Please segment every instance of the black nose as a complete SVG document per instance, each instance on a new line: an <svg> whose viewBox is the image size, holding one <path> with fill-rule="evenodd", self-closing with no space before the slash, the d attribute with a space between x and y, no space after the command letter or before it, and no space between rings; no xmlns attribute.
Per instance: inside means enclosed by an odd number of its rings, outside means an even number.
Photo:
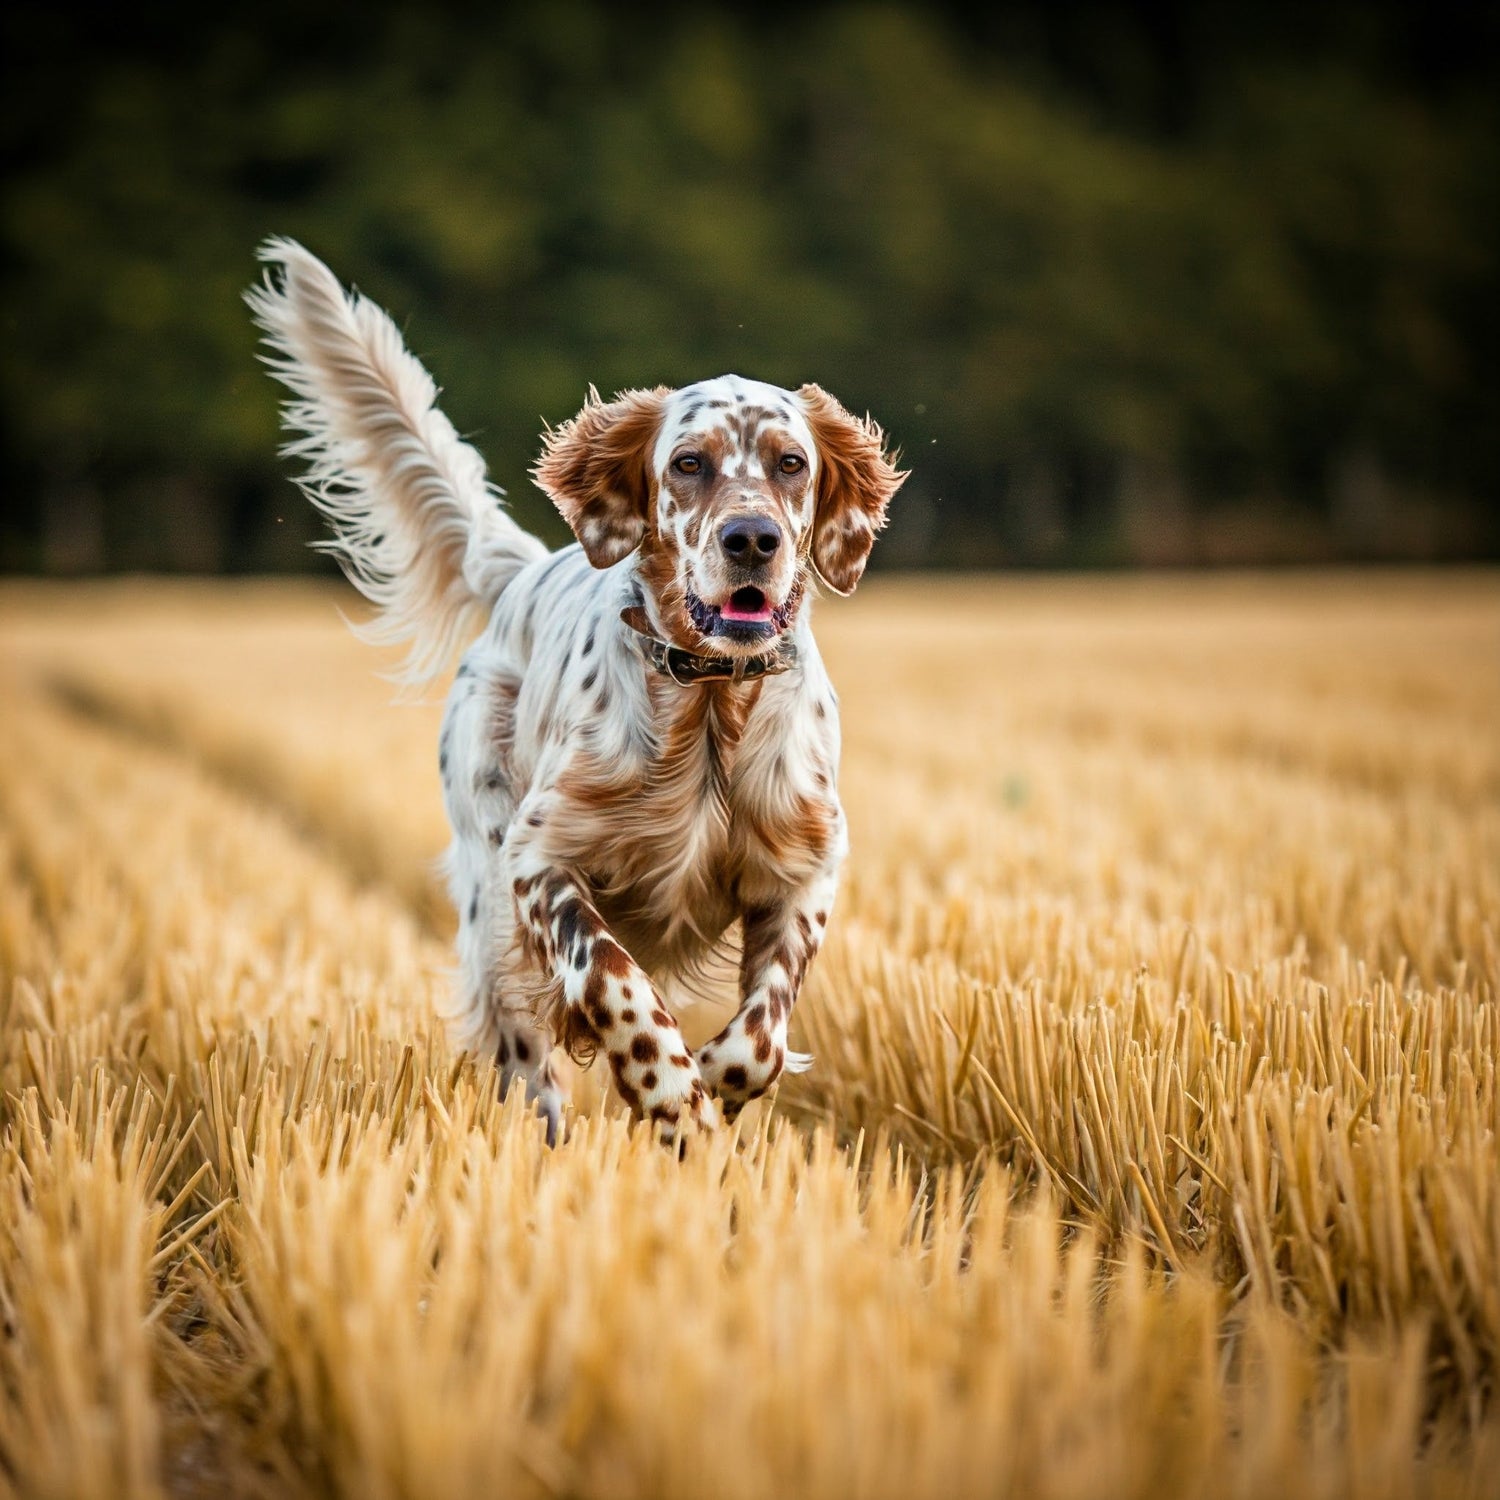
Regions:
<svg viewBox="0 0 1500 1500"><path fill-rule="evenodd" d="M781 534L778 526L771 520L757 516L741 516L729 520L721 529L719 539L723 550L732 561L751 567L764 563L774 555L781 543Z"/></svg>

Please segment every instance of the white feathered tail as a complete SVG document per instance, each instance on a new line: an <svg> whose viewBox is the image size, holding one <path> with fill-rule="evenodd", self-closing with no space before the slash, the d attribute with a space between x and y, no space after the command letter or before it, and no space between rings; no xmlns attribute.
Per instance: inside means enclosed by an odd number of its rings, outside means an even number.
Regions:
<svg viewBox="0 0 1500 1500"><path fill-rule="evenodd" d="M466 639L475 634L505 587L523 566L548 552L543 543L520 529L500 505L501 492L487 482L483 460L436 406L438 389L385 312L356 292L345 293L327 267L295 241L272 237L257 252L272 268L245 296L272 352L265 362L296 398L283 407L283 424L297 435L282 452L307 463L299 485L331 524L333 538L319 545L336 556L348 577L377 608L377 616L357 633L375 644L409 646L394 679L417 689L443 670Z"/></svg>

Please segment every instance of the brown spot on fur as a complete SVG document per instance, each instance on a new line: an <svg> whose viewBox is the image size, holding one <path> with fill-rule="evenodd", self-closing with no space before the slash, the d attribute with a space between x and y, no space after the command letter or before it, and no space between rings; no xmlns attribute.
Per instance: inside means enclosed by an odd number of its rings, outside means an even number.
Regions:
<svg viewBox="0 0 1500 1500"><path fill-rule="evenodd" d="M686 1054L672 1055L669 1059L671 1065L682 1068L688 1068L691 1064L691 1058Z"/></svg>
<svg viewBox="0 0 1500 1500"><path fill-rule="evenodd" d="M602 762L583 749L573 760L573 764L558 779L556 790L564 805L588 813L600 813L616 807L631 789L631 781L621 775L614 762Z"/></svg>
<svg viewBox="0 0 1500 1500"><path fill-rule="evenodd" d="M769 1035L763 1032L755 1040L754 1052L757 1061L764 1062L770 1058L773 1048Z"/></svg>
<svg viewBox="0 0 1500 1500"><path fill-rule="evenodd" d="M626 1008L621 1012L620 1019L623 1024L629 1025L634 1024L637 1018L637 1012L632 1008Z"/></svg>
<svg viewBox="0 0 1500 1500"><path fill-rule="evenodd" d="M824 859L831 841L835 815L834 806L821 798L798 796L787 813L773 822L763 817L757 817L747 809L746 817L751 830L773 864L785 864L789 855L794 850L818 860Z"/></svg>
<svg viewBox="0 0 1500 1500"><path fill-rule="evenodd" d="M594 962L597 970L612 977L619 978L629 974L634 966L629 956L622 947L605 933L601 932L597 939L594 954Z"/></svg>
<svg viewBox="0 0 1500 1500"><path fill-rule="evenodd" d="M651 1012L651 1020L657 1027L665 1029L675 1029L677 1024L674 1018L663 1009L657 1008Z"/></svg>
<svg viewBox="0 0 1500 1500"><path fill-rule="evenodd" d="M648 1069L644 1074L641 1080L641 1087L648 1092L652 1091L656 1088L658 1081L656 1071Z"/></svg>
<svg viewBox="0 0 1500 1500"><path fill-rule="evenodd" d="M723 1076L723 1082L727 1087L737 1090L743 1090L747 1083L747 1073L745 1067L738 1065L733 1065L725 1069Z"/></svg>
<svg viewBox="0 0 1500 1500"><path fill-rule="evenodd" d="M602 1010L608 1016L609 1011L605 1001L607 987L604 975L596 967L590 969L585 980L582 1002L583 1007L591 1013Z"/></svg>
<svg viewBox="0 0 1500 1500"><path fill-rule="evenodd" d="M757 1004L748 1011L745 1018L746 1029L753 1034L763 1030L766 1022L766 1006L762 1004Z"/></svg>
<svg viewBox="0 0 1500 1500"><path fill-rule="evenodd" d="M655 1039L648 1032L635 1035L630 1048L631 1056L637 1061L644 1064L655 1062L660 1054L660 1049Z"/></svg>

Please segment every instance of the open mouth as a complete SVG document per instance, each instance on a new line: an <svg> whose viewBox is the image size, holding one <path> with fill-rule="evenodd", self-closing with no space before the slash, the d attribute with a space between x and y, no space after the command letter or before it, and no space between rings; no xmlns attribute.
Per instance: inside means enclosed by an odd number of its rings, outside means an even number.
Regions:
<svg viewBox="0 0 1500 1500"><path fill-rule="evenodd" d="M767 598L761 590L751 585L737 590L720 608L720 615L723 620L739 623L765 623L772 620L773 610Z"/></svg>
<svg viewBox="0 0 1500 1500"><path fill-rule="evenodd" d="M688 612L696 629L705 636L722 635L749 637L764 636L784 630L789 622L792 601L775 607L762 590L754 586L744 586L737 590L720 605L708 604L689 591L686 598Z"/></svg>

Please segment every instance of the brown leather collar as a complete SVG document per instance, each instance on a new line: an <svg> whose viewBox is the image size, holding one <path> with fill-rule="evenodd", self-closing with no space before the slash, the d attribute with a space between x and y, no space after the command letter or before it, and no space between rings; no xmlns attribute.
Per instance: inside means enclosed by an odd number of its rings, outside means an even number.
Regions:
<svg viewBox="0 0 1500 1500"><path fill-rule="evenodd" d="M710 681L744 681L785 672L796 664L797 652L794 643L783 640L774 651L759 656L733 658L695 654L656 637L650 627L649 617L638 603L621 610L620 619L638 635L643 657L660 674L668 677L680 686L691 686Z"/></svg>

